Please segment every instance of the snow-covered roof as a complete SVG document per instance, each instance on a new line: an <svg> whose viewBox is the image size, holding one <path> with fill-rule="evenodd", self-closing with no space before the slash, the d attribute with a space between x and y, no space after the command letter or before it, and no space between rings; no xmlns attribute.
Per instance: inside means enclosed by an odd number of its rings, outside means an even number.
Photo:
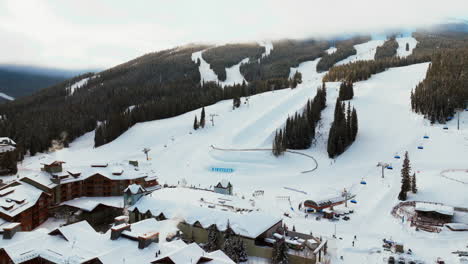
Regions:
<svg viewBox="0 0 468 264"><path fill-rule="evenodd" d="M7 187L0 190L0 212L11 217L13 217L30 208L35 205L37 201L43 192L30 184L17 182L14 184L12 184Z"/></svg>
<svg viewBox="0 0 468 264"><path fill-rule="evenodd" d="M222 180L218 183L217 187L219 187L219 186L223 188L228 188L230 184L230 182L228 180L224 179Z"/></svg>
<svg viewBox="0 0 468 264"><path fill-rule="evenodd" d="M123 208L124 206L124 202L122 196L112 196L110 197L85 197L75 198L75 199L63 202L61 205L66 205L84 210L90 212L94 210L97 206L102 205L118 208Z"/></svg>
<svg viewBox="0 0 468 264"><path fill-rule="evenodd" d="M55 174L57 175L68 176L61 179L60 183L68 183L72 182L81 181L96 175L101 175L111 180L130 180L151 178L152 179L157 179L157 177L149 173L151 172L143 172L135 170L134 166L128 165L119 164L117 165L110 165L106 167L77 166L63 168L63 172ZM24 177L34 181L48 188L54 188L57 184L51 181L53 176L49 173L41 171L35 174L31 174ZM113 174L117 171L122 174L117 175Z"/></svg>
<svg viewBox="0 0 468 264"><path fill-rule="evenodd" d="M138 242L133 239L126 238L123 236L115 240L111 240L109 232L105 234L96 232L85 220L71 225L63 226L52 231L43 229L39 229L29 232L18 232L10 239L0 239L0 246L15 263L21 263L25 261L40 257L54 263L66 263L70 264L81 263L98 258L103 264L109 264L122 263L125 258L125 263L149 263L155 259L155 252L161 251L161 254L168 254L187 246L183 241L172 242L152 243L147 247L143 249L138 249ZM160 233L174 232L177 222L173 221L165 221L157 222L153 219L147 219L147 220L132 224L132 231L135 235L157 230Z"/></svg>
<svg viewBox="0 0 468 264"><path fill-rule="evenodd" d="M15 145L17 144L11 139L7 137L0 137L0 144Z"/></svg>
<svg viewBox="0 0 468 264"><path fill-rule="evenodd" d="M439 204L427 203L421 202L417 202L415 208L416 211L431 212L435 212L446 215L453 216L454 214L454 209L453 207Z"/></svg>
<svg viewBox="0 0 468 264"><path fill-rule="evenodd" d="M154 192L150 195L143 196L136 204L129 208L130 212L136 210L143 213L150 211L153 216L158 216L162 213L166 218L173 219L179 219L191 225L198 222L202 227L207 228L212 225L216 225L218 229L222 231L226 230L228 222L235 233L245 237L256 238L274 225L281 221L280 217L273 216L257 211L252 211L238 206L249 204L245 200L234 197L227 199L223 195L212 192L196 190L184 188L165 188Z"/></svg>
<svg viewBox="0 0 468 264"><path fill-rule="evenodd" d="M194 243L180 247L182 243L179 242L175 243L176 249L166 254L159 257L151 263L167 263L170 261L175 264L200 263L198 262L203 259L203 263L216 264L231 264L235 263L229 257L219 250L209 253L205 252L201 247ZM167 246L170 248L170 245Z"/></svg>
<svg viewBox="0 0 468 264"><path fill-rule="evenodd" d="M146 190L141 186L137 184L132 184L128 186L124 191L125 192L129 191L133 194L136 194L140 192L140 191L143 192Z"/></svg>
<svg viewBox="0 0 468 264"><path fill-rule="evenodd" d="M177 227L178 221L172 220L168 220L158 221L154 218L150 218L131 224L130 230L124 230L121 234L128 237L135 238L135 239L146 234L153 233L159 233L160 241L164 241L167 235L172 233L176 233L179 229Z"/></svg>
<svg viewBox="0 0 468 264"><path fill-rule="evenodd" d="M62 227L49 233L42 229L29 232L17 232L11 240L3 240L1 246L15 263L20 263L40 257L54 263L81 263L96 258L100 250L103 250L102 243L102 239L99 239L99 234L94 231L91 226L84 221L64 227Z"/></svg>
<svg viewBox="0 0 468 264"><path fill-rule="evenodd" d="M0 153L11 151L15 150L16 143L14 141L7 137L0 137Z"/></svg>

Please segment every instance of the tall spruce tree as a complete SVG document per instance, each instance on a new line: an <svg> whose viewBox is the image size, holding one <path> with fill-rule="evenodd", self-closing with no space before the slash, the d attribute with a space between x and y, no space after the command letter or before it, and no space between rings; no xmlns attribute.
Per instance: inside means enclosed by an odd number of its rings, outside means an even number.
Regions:
<svg viewBox="0 0 468 264"><path fill-rule="evenodd" d="M282 238L277 240L274 245L273 249L272 258L272 263L275 264L287 264L289 263L288 258L288 247L284 238L285 237Z"/></svg>
<svg viewBox="0 0 468 264"><path fill-rule="evenodd" d="M417 191L416 177L416 173L412 173L414 174L411 177L411 192L415 194L416 194L418 190Z"/></svg>
<svg viewBox="0 0 468 264"><path fill-rule="evenodd" d="M203 106L201 113L200 122L200 127L203 128L205 127L205 110Z"/></svg>
<svg viewBox="0 0 468 264"><path fill-rule="evenodd" d="M407 150L405 153L405 158L403 162L403 166L401 172L402 181L401 190L399 194L398 199L404 201L407 199L407 192L411 190L410 173L411 168L410 166L410 162L408 154Z"/></svg>
<svg viewBox="0 0 468 264"><path fill-rule="evenodd" d="M206 244L205 245L205 250L209 252L215 251L219 249L218 243L219 245L218 236L218 231L216 225L215 226L214 224L210 226L208 230L208 240Z"/></svg>
<svg viewBox="0 0 468 264"><path fill-rule="evenodd" d="M352 141L355 141L358 131L358 119L356 109L353 107L351 118L351 123L352 137Z"/></svg>
<svg viewBox="0 0 468 264"><path fill-rule="evenodd" d="M195 117L193 125L194 130L197 130L199 127L199 125L196 114Z"/></svg>

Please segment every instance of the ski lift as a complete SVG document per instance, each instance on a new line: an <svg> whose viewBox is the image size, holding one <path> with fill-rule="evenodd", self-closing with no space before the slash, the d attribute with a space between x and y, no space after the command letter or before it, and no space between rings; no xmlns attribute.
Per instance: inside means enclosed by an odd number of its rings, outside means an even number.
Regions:
<svg viewBox="0 0 468 264"><path fill-rule="evenodd" d="M418 149L423 149L423 146L418 146Z"/></svg>
<svg viewBox="0 0 468 264"><path fill-rule="evenodd" d="M424 135L423 139L424 138L425 139L429 139L429 136L428 135Z"/></svg>
<svg viewBox="0 0 468 264"><path fill-rule="evenodd" d="M386 168L390 170L394 170L393 169L392 165L388 165Z"/></svg>
<svg viewBox="0 0 468 264"><path fill-rule="evenodd" d="M350 202L356 204L357 202L357 201L353 199L354 200L350 200Z"/></svg>
<svg viewBox="0 0 468 264"><path fill-rule="evenodd" d="M366 181L362 180L360 183L360 184L365 185L367 184Z"/></svg>
<svg viewBox="0 0 468 264"><path fill-rule="evenodd" d="M395 155L394 157L395 159L399 159L402 158L398 155Z"/></svg>

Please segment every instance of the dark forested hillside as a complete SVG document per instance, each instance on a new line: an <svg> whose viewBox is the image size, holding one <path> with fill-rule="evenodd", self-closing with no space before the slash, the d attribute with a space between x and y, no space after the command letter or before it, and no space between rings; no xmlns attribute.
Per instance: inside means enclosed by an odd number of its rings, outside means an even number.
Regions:
<svg viewBox="0 0 468 264"><path fill-rule="evenodd" d="M329 47L328 41L322 41L310 40L306 41L290 40L283 40L279 41L273 42L274 47L270 55L260 60L260 64L258 61L253 61L249 63L241 65L241 72L247 81L263 80L279 78L288 78L290 73L290 68L298 66L302 62L316 59L321 56L322 52Z"/></svg>
<svg viewBox="0 0 468 264"><path fill-rule="evenodd" d="M454 114L456 108L464 109L468 100L468 47L451 50L443 50L433 55L431 64L427 72L426 77L415 89L411 96L411 101L413 110L424 115L433 122L445 123L446 119Z"/></svg>
<svg viewBox="0 0 468 264"><path fill-rule="evenodd" d="M95 136L95 146L108 143L120 135L135 123L175 116L200 107L218 102L220 100L249 95L289 87L292 83L287 79L274 79L252 82L247 85L236 85L222 88L215 83L201 83L198 65L191 58L192 53L208 48L207 46L197 45L151 53L97 74L82 75L42 90L33 95L0 106L0 114L5 117L0 123L0 134L14 138L22 155L29 149L32 154L46 150L51 146L52 140L58 139L65 146L77 137L95 129L98 124ZM71 94L69 86L88 77L86 84Z"/></svg>
<svg viewBox="0 0 468 264"><path fill-rule="evenodd" d="M397 50L399 46L394 36L384 42L384 44L378 47L377 46L375 57L376 60L384 58L389 58L393 57L397 54Z"/></svg>
<svg viewBox="0 0 468 264"><path fill-rule="evenodd" d="M326 71L336 63L350 56L355 55L357 51L353 46L357 44L363 43L371 39L368 37L355 37L350 39L345 40L337 41L335 45L337 49L334 53L330 54L323 52L321 60L317 63L317 71L320 72Z"/></svg>
<svg viewBox="0 0 468 264"><path fill-rule="evenodd" d="M233 66L239 63L242 59L249 58L251 62L258 60L264 52L265 48L255 43L248 43L246 44L230 44L222 46L211 48L205 51L202 56L204 60L208 62L213 70L217 74L219 81L226 81L226 68Z"/></svg>
<svg viewBox="0 0 468 264"><path fill-rule="evenodd" d="M453 49L458 48L463 48L468 46L468 32L449 32L445 31L441 32L423 31L419 31L412 34L414 38L419 42L416 47L413 51L413 55L418 56L429 56L433 54L437 50Z"/></svg>
<svg viewBox="0 0 468 264"><path fill-rule="evenodd" d="M75 138L95 128L97 121L104 121L126 110L131 105L167 105L167 110L158 114L162 117L175 115L197 104L203 94L203 90L192 90L200 84L200 77L197 65L191 61L191 53L206 48L206 46L191 46L148 54L93 76L88 75L80 76L42 90L32 96L26 97L16 101L0 105L0 112L5 118L0 124L0 134L9 136L16 141L23 152L28 148L33 153L46 150L50 146L53 139L61 139L66 144ZM86 77L91 77L85 86L78 90L71 96L68 88L72 84ZM148 115L154 113L142 113Z"/></svg>
<svg viewBox="0 0 468 264"><path fill-rule="evenodd" d="M42 88L45 88L58 83L66 79L65 77L54 76L37 74L19 71L14 69L0 68L0 92L4 93L12 97L16 98L24 96L29 95Z"/></svg>

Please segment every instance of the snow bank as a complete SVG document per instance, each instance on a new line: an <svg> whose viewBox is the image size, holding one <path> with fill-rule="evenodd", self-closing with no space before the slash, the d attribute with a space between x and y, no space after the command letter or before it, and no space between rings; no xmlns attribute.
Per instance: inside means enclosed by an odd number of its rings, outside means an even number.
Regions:
<svg viewBox="0 0 468 264"><path fill-rule="evenodd" d="M1 93L0 91L0 97L10 101L12 101L15 99L13 97L9 96L4 93Z"/></svg>

